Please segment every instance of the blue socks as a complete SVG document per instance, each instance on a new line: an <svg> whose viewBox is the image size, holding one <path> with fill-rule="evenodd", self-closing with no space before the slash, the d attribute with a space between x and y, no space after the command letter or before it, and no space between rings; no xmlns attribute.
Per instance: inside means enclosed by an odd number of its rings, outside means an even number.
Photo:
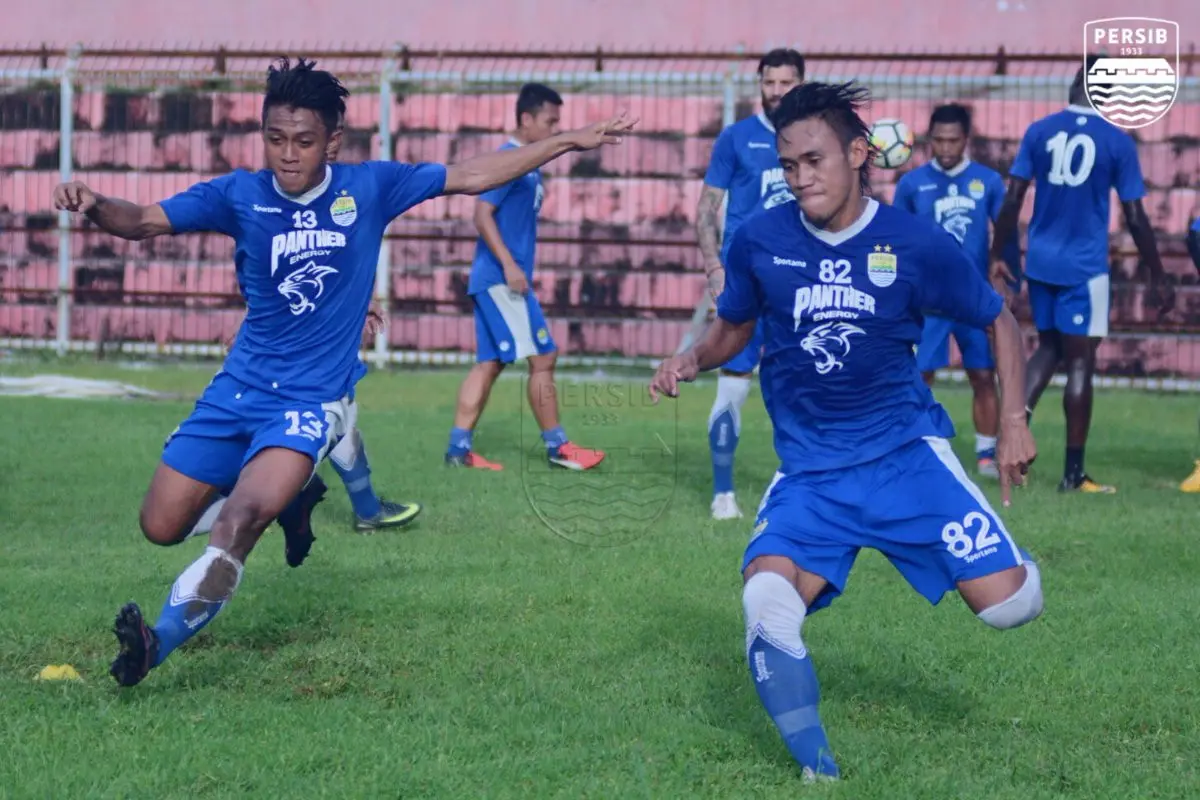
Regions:
<svg viewBox="0 0 1200 800"><path fill-rule="evenodd" d="M743 589L743 604L746 622L746 650L750 673L761 702L776 726L789 752L801 767L807 780L839 778L839 772L818 713L820 691L814 667L801 637L801 629L808 609L790 581L777 573L763 571L750 576Z"/></svg>
<svg viewBox="0 0 1200 800"><path fill-rule="evenodd" d="M714 495L734 491L733 476L734 457L739 438L731 409L726 409L720 413L710 422L709 433L709 440L712 462Z"/></svg>
<svg viewBox="0 0 1200 800"><path fill-rule="evenodd" d="M758 634L749 647L749 666L760 700L777 727L788 750L800 765L816 774L837 777L839 772L818 714L819 687L814 667L806 651L802 659L778 647Z"/></svg>
<svg viewBox="0 0 1200 800"><path fill-rule="evenodd" d="M545 444L550 455L555 455L559 447L569 441L564 429L559 425L554 428L542 432L542 437Z"/></svg>
<svg viewBox="0 0 1200 800"><path fill-rule="evenodd" d="M370 467L361 438L356 432L352 433L354 452L347 458L342 458L339 452L335 458L331 453L330 461L344 484L356 516L361 519L372 519L381 512L381 503L373 488L370 476Z"/></svg>
<svg viewBox="0 0 1200 800"><path fill-rule="evenodd" d="M202 555L177 578L154 626L158 639L158 651L153 667L159 666L168 655L210 623L232 596L240 581L243 566L221 549L209 546Z"/></svg>
<svg viewBox="0 0 1200 800"><path fill-rule="evenodd" d="M450 433L449 441L447 451L447 455L455 457L461 457L469 453L472 447L472 431L456 427L453 427Z"/></svg>
<svg viewBox="0 0 1200 800"><path fill-rule="evenodd" d="M735 455L740 437L741 411L749 395L751 384L750 378L723 374L718 377L716 395L709 419L709 440L713 471L713 495L734 492L733 472Z"/></svg>

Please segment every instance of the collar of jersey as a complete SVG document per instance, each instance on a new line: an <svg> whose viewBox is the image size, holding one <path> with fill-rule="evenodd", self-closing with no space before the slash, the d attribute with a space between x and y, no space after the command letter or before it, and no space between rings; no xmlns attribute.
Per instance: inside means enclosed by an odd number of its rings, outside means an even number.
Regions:
<svg viewBox="0 0 1200 800"><path fill-rule="evenodd" d="M842 244L860 233L873 219L877 212L879 205L878 201L873 198L868 198L868 204L858 219L848 227L838 232L830 232L814 227L805 217L801 210L799 219L807 231L817 239L829 245L834 246Z"/></svg>
<svg viewBox="0 0 1200 800"><path fill-rule="evenodd" d="M1070 104L1066 108L1066 110L1076 113L1088 115L1099 116L1099 113L1093 108L1089 106L1085 106Z"/></svg>
<svg viewBox="0 0 1200 800"><path fill-rule="evenodd" d="M328 188L332 179L332 168L327 163L325 177L321 183L299 196L293 196L286 193L279 184L273 174L272 179L273 189L281 196L289 201L299 205L305 206L309 205L321 196Z"/></svg>
<svg viewBox="0 0 1200 800"><path fill-rule="evenodd" d="M960 163L950 170L944 170L935 158L929 162L933 170L937 171L949 177L956 177L962 173L969 165L971 161L969 157L964 156Z"/></svg>
<svg viewBox="0 0 1200 800"><path fill-rule="evenodd" d="M760 111L756 116L760 123L769 131L774 134L775 130L774 126L764 112Z"/></svg>

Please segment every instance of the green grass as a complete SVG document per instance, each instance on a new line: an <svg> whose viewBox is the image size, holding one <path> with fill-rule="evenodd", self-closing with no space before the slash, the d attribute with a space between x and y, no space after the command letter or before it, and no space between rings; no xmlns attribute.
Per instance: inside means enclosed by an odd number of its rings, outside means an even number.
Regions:
<svg viewBox="0 0 1200 800"><path fill-rule="evenodd" d="M1196 796L1200 735L1196 610L1200 607L1196 499L1175 488L1191 467L1196 428L1194 398L1099 393L1088 465L1097 478L1120 486L1117 496L1059 496L1062 434L1059 394L1048 394L1034 429L1043 455L1004 519L1019 541L1041 559L1047 603L1043 619L1016 631L1000 633L979 624L955 595L932 609L874 552L861 556L845 597L807 622L804 632L822 682L822 713L846 779L838 785L805 788L755 695L743 658L739 563L751 522L713 523L708 517L709 474L705 425L713 385L691 388L678 403L649 410L626 400L588 407L577 392L563 413L568 430L584 445L630 447L662 438L674 459L648 471L675 477L669 505L657 519L617 519L577 537L554 532L530 507L526 486L548 476L540 465L522 469L523 452L537 441L516 380L501 382L475 441L482 452L510 467L504 473L447 473L440 465L459 375L403 372L370 376L362 385L360 420L381 494L427 504L419 525L402 533L361 536L349 531L349 504L337 478L324 467L332 491L317 513L318 543L302 569L286 568L278 530L269 532L249 562L239 593L218 619L137 688L119 691L105 672L115 649L109 626L119 605L135 599L154 617L172 581L204 545L196 540L168 550L146 544L137 530L137 509L165 437L188 412L191 403L0 398L5 469L0 479L0 795L16 797L557 797L1136 798ZM6 375L59 371L193 393L203 389L212 369L120 370L104 364L3 366ZM776 466L758 393L749 402L737 477L747 514ZM601 475L553 475L610 491L610 512L646 481L616 456ZM970 459L969 395L956 387L938 390L960 426L957 451ZM35 682L43 665L73 663L83 682Z"/></svg>

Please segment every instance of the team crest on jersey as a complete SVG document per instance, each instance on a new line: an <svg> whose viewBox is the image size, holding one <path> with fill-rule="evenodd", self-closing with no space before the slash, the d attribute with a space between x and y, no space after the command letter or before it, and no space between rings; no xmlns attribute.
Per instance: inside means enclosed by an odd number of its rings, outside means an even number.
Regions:
<svg viewBox="0 0 1200 800"><path fill-rule="evenodd" d="M1084 26L1085 89L1089 102L1102 118L1121 128L1134 129L1145 127L1162 118L1172 106L1178 94L1179 24L1173 21L1153 18L1119 17L1086 22ZM1089 70L1087 60L1092 56L1099 56Z"/></svg>
<svg viewBox="0 0 1200 800"><path fill-rule="evenodd" d="M347 194L343 194L335 199L331 205L330 212L333 222L338 225L344 227L352 225L357 220L357 209L354 197Z"/></svg>
<svg viewBox="0 0 1200 800"><path fill-rule="evenodd" d="M843 321L830 321L814 327L801 341L801 347L815 358L814 365L818 374L825 375L835 369L841 369L851 349L850 337L854 335L865 335L865 331L859 327Z"/></svg>
<svg viewBox="0 0 1200 800"><path fill-rule="evenodd" d="M968 192L973 199L982 200L985 194L985 186L982 180L978 179L972 179L968 185Z"/></svg>
<svg viewBox="0 0 1200 800"><path fill-rule="evenodd" d="M286 275L279 285L278 290L288 301L291 312L296 316L316 310L316 300L323 295L326 277L337 273L336 269L328 266L317 265L315 261L309 261L302 267Z"/></svg>
<svg viewBox="0 0 1200 800"><path fill-rule="evenodd" d="M893 253L890 245L875 245L875 252L869 253L867 260L867 271L869 280L875 285L881 288L889 287L895 282L897 275L897 256Z"/></svg>

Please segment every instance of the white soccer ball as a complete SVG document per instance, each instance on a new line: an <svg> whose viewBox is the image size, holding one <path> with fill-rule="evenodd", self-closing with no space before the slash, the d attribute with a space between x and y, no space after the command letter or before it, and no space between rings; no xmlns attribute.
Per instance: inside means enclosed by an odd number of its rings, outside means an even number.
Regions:
<svg viewBox="0 0 1200 800"><path fill-rule="evenodd" d="M870 144L877 151L872 164L885 169L897 169L908 162L912 153L914 141L912 132L903 121L893 118L884 118L873 123L870 133Z"/></svg>

